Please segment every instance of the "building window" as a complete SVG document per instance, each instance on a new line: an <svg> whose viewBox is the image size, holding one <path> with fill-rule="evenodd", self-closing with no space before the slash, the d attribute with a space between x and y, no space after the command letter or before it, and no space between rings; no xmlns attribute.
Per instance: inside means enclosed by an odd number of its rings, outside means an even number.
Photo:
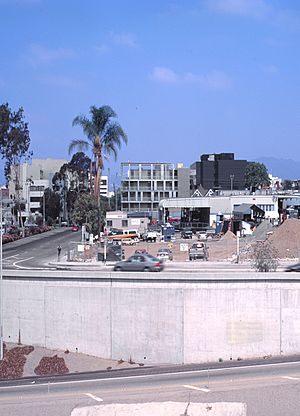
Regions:
<svg viewBox="0 0 300 416"><path fill-rule="evenodd" d="M42 186L30 186L30 191L44 191L44 188L46 187Z"/></svg>
<svg viewBox="0 0 300 416"><path fill-rule="evenodd" d="M274 211L275 209L275 208L274 204L261 204L259 205L257 206L266 212L267 211Z"/></svg>
<svg viewBox="0 0 300 416"><path fill-rule="evenodd" d="M122 227L127 227L128 225L128 220L122 220Z"/></svg>
<svg viewBox="0 0 300 416"><path fill-rule="evenodd" d="M44 171L42 170L40 170L40 180L44 179Z"/></svg>
<svg viewBox="0 0 300 416"><path fill-rule="evenodd" d="M112 225L112 220L107 220L107 227L112 227L113 223Z"/></svg>

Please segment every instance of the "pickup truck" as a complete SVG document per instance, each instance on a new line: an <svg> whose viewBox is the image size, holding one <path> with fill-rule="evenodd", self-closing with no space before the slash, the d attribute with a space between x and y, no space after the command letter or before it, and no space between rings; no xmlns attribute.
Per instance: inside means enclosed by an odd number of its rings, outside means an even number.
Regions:
<svg viewBox="0 0 300 416"><path fill-rule="evenodd" d="M159 233L156 231L148 231L142 236L144 241L149 242L156 242L160 237L160 233Z"/></svg>
<svg viewBox="0 0 300 416"><path fill-rule="evenodd" d="M196 242L198 243L194 243L189 249L189 259L190 261L193 260L201 259L207 261L208 259L208 249L205 243L203 242Z"/></svg>

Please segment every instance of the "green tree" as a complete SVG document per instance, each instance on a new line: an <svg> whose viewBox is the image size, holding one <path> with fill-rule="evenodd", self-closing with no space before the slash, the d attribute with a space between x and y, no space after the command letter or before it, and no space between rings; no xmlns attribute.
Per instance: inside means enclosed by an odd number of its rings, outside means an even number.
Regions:
<svg viewBox="0 0 300 416"><path fill-rule="evenodd" d="M30 139L28 124L24 120L24 111L21 106L16 112L12 111L7 102L6 104L0 105L0 152L5 161L5 176L7 181L10 179L12 166L18 166L23 159L27 162L31 157L33 153L29 151Z"/></svg>
<svg viewBox="0 0 300 416"><path fill-rule="evenodd" d="M96 198L98 206L98 228L100 231L100 187L102 171L104 164L104 159L112 155L116 160L118 151L121 147L122 143L127 143L127 136L120 124L114 120L118 116L110 106L103 106L98 108L95 106L90 106L90 119L82 115L76 117L73 121L73 126L77 125L81 126L86 137L86 140L80 139L72 140L69 147L69 151L71 154L74 149L85 150L90 150L93 156L94 162L94 194Z"/></svg>
<svg viewBox="0 0 300 416"><path fill-rule="evenodd" d="M256 271L261 272L267 272L276 271L279 263L278 258L278 252L274 246L268 241L263 242L258 242L254 245L253 250L253 259L252 266Z"/></svg>
<svg viewBox="0 0 300 416"><path fill-rule="evenodd" d="M283 189L286 190L292 190L293 188L293 181L291 180L286 179L288 180L284 180L282 186L283 184Z"/></svg>
<svg viewBox="0 0 300 416"><path fill-rule="evenodd" d="M91 159L82 152L74 154L70 162L63 165L58 172L56 172L52 179L53 189L59 196L60 200L60 207L64 220L69 220L73 209L74 209L74 204L79 192L89 191L89 170Z"/></svg>
<svg viewBox="0 0 300 416"><path fill-rule="evenodd" d="M52 220L56 220L59 216L60 212L60 201L59 194L55 192L48 188L45 191L44 195L45 201L45 217L48 223L48 219L51 218Z"/></svg>
<svg viewBox="0 0 300 416"><path fill-rule="evenodd" d="M245 186L253 190L257 189L257 188L270 185L270 180L268 174L268 172L266 167L263 163L253 162L249 162L246 169L245 176Z"/></svg>
<svg viewBox="0 0 300 416"><path fill-rule="evenodd" d="M94 194L86 193L80 193L78 197L75 202L73 211L71 217L73 223L81 226L85 225L88 232L95 234L98 234L98 207L97 200Z"/></svg>
<svg viewBox="0 0 300 416"><path fill-rule="evenodd" d="M77 176L77 187L75 187L78 192L83 190L85 191L89 189L89 172L91 164L91 160L86 154L82 152L78 152L73 155L71 160L68 164L68 168L73 174L73 175Z"/></svg>
<svg viewBox="0 0 300 416"><path fill-rule="evenodd" d="M32 157L32 153L29 149L30 145L30 138L28 126L28 123L24 121L24 111L21 106L17 111L12 111L7 102L4 104L0 105L0 153L5 162L4 172L7 183L10 179L15 182L16 200L16 208L19 214L19 223L22 229L24 235L24 227L21 215L20 187L19 178L19 167L22 160L28 161Z"/></svg>

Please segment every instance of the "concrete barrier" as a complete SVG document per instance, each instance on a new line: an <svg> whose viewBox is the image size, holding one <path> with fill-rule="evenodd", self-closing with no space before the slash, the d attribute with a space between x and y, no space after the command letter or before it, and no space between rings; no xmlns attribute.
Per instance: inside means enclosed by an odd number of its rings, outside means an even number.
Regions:
<svg viewBox="0 0 300 416"><path fill-rule="evenodd" d="M160 403L148 403L126 404L114 404L77 408L72 411L71 416L141 416L173 416L175 415L204 416L208 414L211 416L247 416L247 411L246 404L232 402L228 403L224 402L216 403L194 403L166 402Z"/></svg>
<svg viewBox="0 0 300 416"><path fill-rule="evenodd" d="M142 363L191 363L233 359L296 354L300 352L300 280L296 274L252 274L246 273L233 276L227 275L181 275L169 280L158 274L140 274L135 278L132 274L109 275L103 280L88 281L64 280L62 272L55 272L60 281L53 274L51 280L35 271L35 279L22 277L16 281L16 272L11 273L12 277L7 276L3 282L4 289L3 320L4 340L36 345L49 348L76 351L105 358L133 360Z"/></svg>

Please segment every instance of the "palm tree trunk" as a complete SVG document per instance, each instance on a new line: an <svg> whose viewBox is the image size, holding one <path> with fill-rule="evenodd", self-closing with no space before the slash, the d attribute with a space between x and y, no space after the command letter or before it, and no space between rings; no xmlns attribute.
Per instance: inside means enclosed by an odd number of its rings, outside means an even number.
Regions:
<svg viewBox="0 0 300 416"><path fill-rule="evenodd" d="M92 193L92 175L93 177L92 172L93 174L92 167L92 159L90 162L90 193Z"/></svg>
<svg viewBox="0 0 300 416"><path fill-rule="evenodd" d="M102 171L102 167L103 163L102 164L101 156L97 155L96 155L95 159L96 170L95 174L94 189L94 194L97 199L98 217L98 235L100 239L101 225L101 203L100 188Z"/></svg>

